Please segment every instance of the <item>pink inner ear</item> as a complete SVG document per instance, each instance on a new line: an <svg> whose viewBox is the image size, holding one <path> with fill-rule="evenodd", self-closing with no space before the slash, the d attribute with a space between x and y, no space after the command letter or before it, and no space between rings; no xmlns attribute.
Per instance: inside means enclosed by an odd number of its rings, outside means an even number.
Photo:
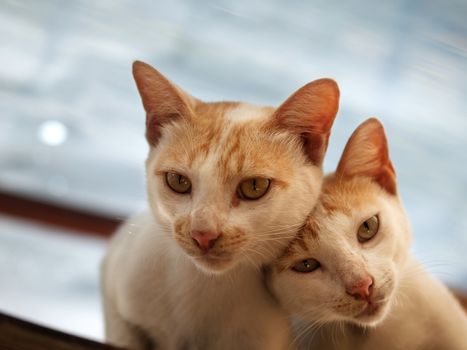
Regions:
<svg viewBox="0 0 467 350"><path fill-rule="evenodd" d="M157 145L157 143L161 136L161 129L163 125L171 120L174 120L180 116L174 113L163 114L157 115L154 113L146 113L146 138L150 145L155 146Z"/></svg>
<svg viewBox="0 0 467 350"><path fill-rule="evenodd" d="M374 176L375 181L388 192L395 195L397 192L396 180L396 176L394 168L389 157L389 153L387 140L384 131L382 124L378 120L379 126L373 134L374 142L377 146L378 150L377 156L379 157L379 163L380 165L376 172Z"/></svg>
<svg viewBox="0 0 467 350"><path fill-rule="evenodd" d="M328 133L315 135L313 134L303 134L304 142L304 146L309 158L315 165L321 166L328 144L330 133L329 131Z"/></svg>
<svg viewBox="0 0 467 350"><path fill-rule="evenodd" d="M186 100L191 100L186 94L172 84L160 73L152 67L142 62L135 62L133 65L133 75L146 112L146 137L150 145L155 146L160 138L162 125L176 118L183 116L189 117L191 110Z"/></svg>
<svg viewBox="0 0 467 350"><path fill-rule="evenodd" d="M391 162L390 161L381 169L380 173L375 176L375 181L388 192L391 194L395 195L397 193L396 178L394 169Z"/></svg>
<svg viewBox="0 0 467 350"><path fill-rule="evenodd" d="M320 79L307 84L298 90L287 99L277 110L273 118L273 123L281 128L286 129L295 134L301 135L304 141L305 149L311 161L316 165L321 166L327 146L331 128L338 110L339 96L339 90L336 83L330 79Z"/></svg>
<svg viewBox="0 0 467 350"><path fill-rule="evenodd" d="M395 171L389 157L387 141L382 124L376 118L370 118L358 126L346 144L343 154L337 168L336 173L340 173L343 177L363 176L372 178L383 188L391 194L396 194L397 190Z"/></svg>

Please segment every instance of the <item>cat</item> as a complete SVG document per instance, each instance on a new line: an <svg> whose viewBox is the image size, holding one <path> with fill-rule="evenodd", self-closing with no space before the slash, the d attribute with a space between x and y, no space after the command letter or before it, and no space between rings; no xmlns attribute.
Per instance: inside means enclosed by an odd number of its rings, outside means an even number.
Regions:
<svg viewBox="0 0 467 350"><path fill-rule="evenodd" d="M110 343L135 349L154 347L164 349L287 349L291 345L288 318L266 289L261 267L273 261L293 238L319 196L322 180L322 164L332 125L338 109L339 89L332 79L320 79L307 84L298 90L277 108L263 107L237 102L223 102L205 103L189 95L150 66L141 62L134 62L133 73L146 113L146 137L150 147L146 168L149 210L124 224L112 240L102 265L102 289L105 320L106 338Z"/></svg>
<svg viewBox="0 0 467 350"><path fill-rule="evenodd" d="M377 119L371 118L361 124L354 132L348 142L335 172L324 177L321 196L304 227L286 249L283 254L267 271L267 283L273 293L284 307L293 317L296 338L299 349L361 349L402 349L406 350L427 349L467 349L467 319L465 313L446 287L424 270L410 253L411 235L409 223L398 194L394 168L389 157L387 142L382 124Z"/></svg>

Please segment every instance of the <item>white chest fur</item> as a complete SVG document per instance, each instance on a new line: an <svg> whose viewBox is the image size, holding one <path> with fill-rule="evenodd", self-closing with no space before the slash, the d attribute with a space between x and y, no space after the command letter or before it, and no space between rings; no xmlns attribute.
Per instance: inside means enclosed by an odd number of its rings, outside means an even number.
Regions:
<svg viewBox="0 0 467 350"><path fill-rule="evenodd" d="M290 342L287 317L270 296L263 284L260 271L251 268L241 267L220 275L209 275L201 271L181 252L176 244L168 235L162 234L150 214L144 214L123 226L111 244L103 266L103 286L108 340L117 344L140 348L144 343L137 333L141 330L163 349L287 349Z"/></svg>

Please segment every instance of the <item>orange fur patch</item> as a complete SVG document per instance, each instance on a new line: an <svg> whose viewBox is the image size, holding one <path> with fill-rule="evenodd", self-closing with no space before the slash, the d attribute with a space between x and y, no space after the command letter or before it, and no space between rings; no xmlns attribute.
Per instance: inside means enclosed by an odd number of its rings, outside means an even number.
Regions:
<svg viewBox="0 0 467 350"><path fill-rule="evenodd" d="M240 122L232 122L227 115L232 109L237 108L238 103L229 102L207 104L199 103L195 109L195 113L190 120L180 120L175 124L166 125L167 133L171 138L170 142L171 147L163 152L160 157L160 163L170 162L176 159L177 163L195 168L209 156L216 155L217 169L225 184L247 173L251 176L267 176L274 173L278 178L273 179L275 185L286 187L288 184L287 180L292 178L293 166L301 155L296 153L290 144L299 144L295 135L287 135L279 139L275 136L276 130L268 129L265 120L252 120ZM272 108L264 108L267 112L272 114Z"/></svg>
<svg viewBox="0 0 467 350"><path fill-rule="evenodd" d="M380 195L382 190L371 178L363 177L344 178L336 174L329 174L324 178L321 196L316 209L322 213L328 215L336 211L340 211L349 216L353 210L359 210L357 209L367 207L369 202L373 201L376 195Z"/></svg>

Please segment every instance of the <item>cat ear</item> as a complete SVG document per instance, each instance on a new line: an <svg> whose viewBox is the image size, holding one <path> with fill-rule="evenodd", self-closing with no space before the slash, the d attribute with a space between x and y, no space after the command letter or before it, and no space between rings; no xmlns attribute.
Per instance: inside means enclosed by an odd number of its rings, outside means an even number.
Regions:
<svg viewBox="0 0 467 350"><path fill-rule="evenodd" d="M146 114L146 137L150 145L155 146L161 135L161 127L166 123L181 117L190 117L193 113L191 107L197 101L179 88L173 84L154 68L144 62L136 61L133 64L133 74Z"/></svg>
<svg viewBox="0 0 467 350"><path fill-rule="evenodd" d="M302 136L304 143L305 149L310 160L317 166L321 166L327 147L331 128L338 109L339 99L339 90L336 82L330 79L321 79L309 83L298 90L287 99L276 111L273 117L273 122L286 129Z"/></svg>
<svg viewBox="0 0 467 350"><path fill-rule="evenodd" d="M379 120L375 118L370 118L358 126L351 136L346 145L336 171L336 175L346 177L363 176L370 177L375 181L390 194L396 194L396 177L394 168L390 160L387 142L383 126Z"/></svg>

